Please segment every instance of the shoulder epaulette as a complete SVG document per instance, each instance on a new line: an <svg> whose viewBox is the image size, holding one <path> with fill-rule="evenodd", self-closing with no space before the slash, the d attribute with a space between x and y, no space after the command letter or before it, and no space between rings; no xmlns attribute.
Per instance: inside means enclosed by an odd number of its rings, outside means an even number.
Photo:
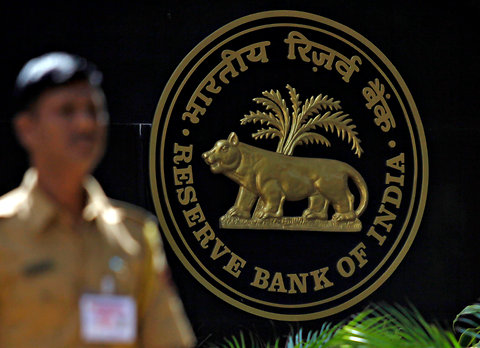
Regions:
<svg viewBox="0 0 480 348"><path fill-rule="evenodd" d="M10 217L16 214L21 203L25 201L26 193L18 188L17 188L0 197L0 217Z"/></svg>

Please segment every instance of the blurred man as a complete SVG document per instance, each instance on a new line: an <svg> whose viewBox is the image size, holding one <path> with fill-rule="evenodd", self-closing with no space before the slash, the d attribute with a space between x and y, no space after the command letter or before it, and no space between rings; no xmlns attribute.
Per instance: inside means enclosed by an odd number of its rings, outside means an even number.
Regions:
<svg viewBox="0 0 480 348"><path fill-rule="evenodd" d="M102 75L97 69L83 58L63 53L50 53L29 61L20 72L15 85L16 110L14 125L18 139L29 154L31 168L27 172L20 187L0 198L0 347L80 347L92 345L131 347L192 347L194 337L179 300L168 281L168 271L156 224L140 209L109 200L98 183L89 175L103 155L108 122L105 98L100 86Z"/></svg>

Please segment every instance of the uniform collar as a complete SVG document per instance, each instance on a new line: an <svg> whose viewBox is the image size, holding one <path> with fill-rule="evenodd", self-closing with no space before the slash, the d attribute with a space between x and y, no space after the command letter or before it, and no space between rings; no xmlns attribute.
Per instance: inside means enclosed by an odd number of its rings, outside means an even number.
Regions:
<svg viewBox="0 0 480 348"><path fill-rule="evenodd" d="M46 225L54 219L68 216L68 213L48 196L38 185L38 174L36 169L32 168L26 172L20 188L24 192L25 196L24 204L19 208L19 216L24 220L31 231L35 233L45 230ZM92 221L101 216L107 221L115 223L121 220L120 215L117 209L113 208L98 182L93 177L89 176L85 179L83 186L87 195L86 200L86 204L81 217L86 221Z"/></svg>

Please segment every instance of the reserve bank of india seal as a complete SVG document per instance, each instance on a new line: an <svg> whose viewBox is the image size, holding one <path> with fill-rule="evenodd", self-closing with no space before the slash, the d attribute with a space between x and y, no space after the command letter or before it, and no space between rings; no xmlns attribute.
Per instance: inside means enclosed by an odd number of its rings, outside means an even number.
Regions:
<svg viewBox="0 0 480 348"><path fill-rule="evenodd" d="M221 28L205 39L187 55L172 75L160 99L153 123L150 151L150 179L155 208L167 241L186 268L200 283L220 298L245 311L268 318L283 320L310 320L340 312L364 299L382 284L403 259L417 232L426 200L428 173L426 144L421 121L411 95L395 67L373 44L356 32L334 21L308 13L289 11L273 11L255 14L237 20Z"/></svg>

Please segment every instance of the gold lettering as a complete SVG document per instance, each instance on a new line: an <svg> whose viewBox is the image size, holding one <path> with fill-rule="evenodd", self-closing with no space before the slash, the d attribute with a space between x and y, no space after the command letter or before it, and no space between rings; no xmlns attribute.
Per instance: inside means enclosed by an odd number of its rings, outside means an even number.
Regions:
<svg viewBox="0 0 480 348"><path fill-rule="evenodd" d="M365 259L366 255L365 251L366 247L363 242L361 242L353 249L349 253L350 256L354 256L358 262L358 267L362 268L362 267L369 261Z"/></svg>
<svg viewBox="0 0 480 348"><path fill-rule="evenodd" d="M256 266L254 268L256 272L254 279L255 280L249 284L251 285L261 289L266 289L268 286L268 280L270 276L270 272L266 270Z"/></svg>
<svg viewBox="0 0 480 348"><path fill-rule="evenodd" d="M335 65L337 72L339 72L342 77L343 80L348 83L354 71L359 71L359 67L356 64L358 63L360 66L362 62L360 58L361 57L359 57L355 55L350 59L343 60L343 59L337 61Z"/></svg>
<svg viewBox="0 0 480 348"><path fill-rule="evenodd" d="M192 168L190 164L187 168L178 168L174 166L173 168L174 174L174 182L176 186L187 184L193 184L193 177Z"/></svg>
<svg viewBox="0 0 480 348"><path fill-rule="evenodd" d="M404 162L405 162L405 158L404 153L402 153L386 161L388 162L386 163L388 167L399 170L402 173L404 173L405 169Z"/></svg>
<svg viewBox="0 0 480 348"><path fill-rule="evenodd" d="M179 164L182 161L186 163L188 163L191 161L192 157L193 145L185 146L180 145L176 143L174 145L174 154L179 154L177 153L181 152L181 154L174 156L173 160L175 164Z"/></svg>
<svg viewBox="0 0 480 348"><path fill-rule="evenodd" d="M397 215L385 208L385 203L389 203L393 205L397 208L399 208L402 200L402 191L398 186L390 185L385 190L383 194L382 203L379 208L378 213L383 214L375 217L373 224L369 229L367 233L367 236L375 238L380 246L384 243L387 237L377 232L374 226L381 225L388 233L391 231L393 224L387 222L396 220ZM386 163L388 167L404 172L404 153L403 153L390 159ZM385 180L386 184L395 183L404 186L404 175L400 175L399 177L393 176L387 172Z"/></svg>
<svg viewBox="0 0 480 348"><path fill-rule="evenodd" d="M190 122L194 124L199 123L198 113L199 114L200 112L200 115L204 115L206 111L206 109L200 106L193 101L191 99L187 105L187 111L183 113L182 118L182 120L186 120L187 118L191 121Z"/></svg>
<svg viewBox="0 0 480 348"><path fill-rule="evenodd" d="M395 186L388 186L385 191L382 199L382 203L390 203L396 206L396 208L399 208L402 198L402 192L399 187Z"/></svg>
<svg viewBox="0 0 480 348"><path fill-rule="evenodd" d="M349 256L341 257L337 263L337 270L342 277L346 278L351 277L354 273L356 269L355 261ZM349 255L354 257L358 263L358 267L361 268L368 262L365 251L366 247L362 241L350 251Z"/></svg>
<svg viewBox="0 0 480 348"><path fill-rule="evenodd" d="M192 97L195 98L199 98L204 102L206 106L209 106L211 104L212 100L213 99L206 96L200 91L196 91L196 93L194 93Z"/></svg>
<svg viewBox="0 0 480 348"><path fill-rule="evenodd" d="M306 277L310 274L306 273L301 273L298 275L299 274L287 274L287 275L290 279L290 288L288 292L289 293L298 293L295 289L295 285L301 293L305 293L307 292L307 288ZM299 276L303 279L300 280Z"/></svg>
<svg viewBox="0 0 480 348"><path fill-rule="evenodd" d="M393 183L397 183L401 186L403 187L404 185L404 175L400 175L399 177L392 176L389 172L388 174L387 172L386 179L385 183L388 184Z"/></svg>
<svg viewBox="0 0 480 348"><path fill-rule="evenodd" d="M189 227L192 227L198 223L201 222L205 221L205 217L199 203L197 203L193 208L187 211L183 209L183 213Z"/></svg>
<svg viewBox="0 0 480 348"><path fill-rule="evenodd" d="M374 121L377 126L381 126L382 132L388 132L392 128L396 128L396 123L391 112L389 107L386 101L385 97L388 99L390 96L388 93L384 98L385 89L385 85L381 84L378 78L373 81L369 81L368 83L370 87L363 87L362 93L364 97L367 102L365 105L370 110L373 106L374 110L375 119Z"/></svg>
<svg viewBox="0 0 480 348"><path fill-rule="evenodd" d="M241 272L241 268L245 267L246 261L234 253L232 251L231 256L231 257L229 261L226 266L222 268L231 274L235 277L238 278Z"/></svg>
<svg viewBox="0 0 480 348"><path fill-rule="evenodd" d="M216 81L213 75L214 74L208 74L205 80L209 83L205 85L206 90L214 94L218 94L221 91L222 87L220 86L214 86L216 85Z"/></svg>
<svg viewBox="0 0 480 348"><path fill-rule="evenodd" d="M312 277L314 287L313 290L316 291L333 286L335 284L329 280L326 275L330 267L326 267L312 271L308 273L289 273L285 275L288 279L289 287L287 291L284 275L280 272L275 272L270 281L270 272L259 267L254 267L256 272L253 281L249 284L261 289L265 289L271 292L276 292L293 294L300 293L307 293L308 291L309 282L308 277ZM349 253L358 260L360 268L368 261L364 257L366 256L363 250L365 247L363 244L359 245ZM354 260L347 256L353 264L353 272L355 268ZM345 260L340 260L339 263L343 262ZM347 273L346 269L343 273Z"/></svg>
<svg viewBox="0 0 480 348"><path fill-rule="evenodd" d="M367 102L365 105L369 110L375 105L382 100L383 97L385 92L385 88L383 84L379 84L381 83L377 77L374 81L375 82L369 81L368 84L372 87L367 87L363 88L362 93L364 97Z"/></svg>
<svg viewBox="0 0 480 348"><path fill-rule="evenodd" d="M281 273L280 272L276 272L273 277L269 289L268 287L268 291L273 292L279 292L286 293L287 291L285 287L283 278ZM278 287L278 289L275 288Z"/></svg>
<svg viewBox="0 0 480 348"><path fill-rule="evenodd" d="M311 41L298 31L292 31L288 34L288 38L283 41L288 44L288 53L287 58L291 60L296 60L296 55L295 53L297 49L301 59L305 62L313 62L314 65L318 66L322 66L327 70L331 71L336 58L338 58L335 64L336 71L341 75L343 80L348 83L352 75L355 71L359 71L359 66L362 62L359 56L353 56L349 59L335 50L315 42ZM319 50L318 51L314 50L312 52L312 46ZM311 50L311 58L307 55ZM318 71L315 66L312 71Z"/></svg>
<svg viewBox="0 0 480 348"><path fill-rule="evenodd" d="M382 105L376 105L374 108L374 114L376 117L374 121L377 126L381 126L382 131L387 132L391 129L389 128L394 128L396 127L396 123L390 110L384 99L382 99Z"/></svg>
<svg viewBox="0 0 480 348"><path fill-rule="evenodd" d="M210 257L214 260L215 260L224 255L231 252L229 248L225 246L223 242L217 237L215 239L215 244L211 253ZM223 247L224 247L222 251L219 250Z"/></svg>
<svg viewBox="0 0 480 348"><path fill-rule="evenodd" d="M378 233L376 231L374 227L375 226L371 226L368 232L367 231L367 236L371 236L377 239L378 243L380 246L383 245L384 241L386 240L386 236L381 235Z"/></svg>
<svg viewBox="0 0 480 348"><path fill-rule="evenodd" d="M289 33L288 38L283 41L288 44L289 48L288 49L288 53L287 57L290 61L296 59L295 52L295 44L303 44L305 47L298 47L298 51L302 60L305 62L310 62L310 58L305 55L311 50L311 43L304 35L297 31L293 31Z"/></svg>
<svg viewBox="0 0 480 348"><path fill-rule="evenodd" d="M392 223L388 224L384 223L387 221L392 221L396 219L396 215L391 212L385 208L384 204L381 204L381 205L378 211L380 213L386 213L386 215L377 216L374 221L374 225L378 225L379 224L385 228L387 232L391 232L390 231L392 227Z"/></svg>
<svg viewBox="0 0 480 348"><path fill-rule="evenodd" d="M215 239L215 234L208 222L206 222L203 228L198 231L193 232L194 235L198 242L199 241L202 248L206 249L208 246L208 242Z"/></svg>
<svg viewBox="0 0 480 348"><path fill-rule="evenodd" d="M230 50L224 50L221 54L225 68L224 70L220 71L219 75L221 81L228 85L229 81L226 76L228 72L232 78L238 76L239 74L235 69L232 63L234 59L237 61L240 67L240 71L243 72L249 68L245 64L242 57L240 53Z"/></svg>
<svg viewBox="0 0 480 348"><path fill-rule="evenodd" d="M333 286L335 284L334 283L327 279L326 274L329 269L329 267L325 267L318 270L313 271L309 273L313 278L315 286L313 291L316 291Z"/></svg>
<svg viewBox="0 0 480 348"><path fill-rule="evenodd" d="M251 62L257 62L262 61L260 62L265 63L269 61L269 60L266 53L266 46L270 46L270 41L264 41L248 46L250 50L249 54L247 55L247 59ZM257 51L256 53L257 49L261 50L258 54Z"/></svg>
<svg viewBox="0 0 480 348"><path fill-rule="evenodd" d="M335 54L336 52L332 50L328 55L326 53L322 52L319 53L319 58L316 51L312 51L312 60L315 65L322 66L326 69L328 70L332 70L332 66L335 58Z"/></svg>
<svg viewBox="0 0 480 348"><path fill-rule="evenodd" d="M197 202L196 193L195 189L191 186L188 186L184 188L180 188L176 190L177 194L177 198L178 200L182 205L186 205L192 202Z"/></svg>
<svg viewBox="0 0 480 348"><path fill-rule="evenodd" d="M345 278L352 276L355 270L355 266L354 262L350 257L346 256L340 259L337 263L337 269L341 276ZM345 262L347 265L347 269L345 269Z"/></svg>

